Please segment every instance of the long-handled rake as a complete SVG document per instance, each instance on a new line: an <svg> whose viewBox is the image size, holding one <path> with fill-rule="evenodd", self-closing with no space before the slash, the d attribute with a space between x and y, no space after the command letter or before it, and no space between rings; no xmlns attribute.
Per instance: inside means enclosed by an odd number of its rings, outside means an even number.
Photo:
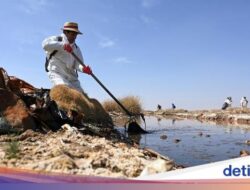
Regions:
<svg viewBox="0 0 250 190"><path fill-rule="evenodd" d="M128 122L124 125L126 126L128 123L128 132L139 133L146 133L146 124L144 116L142 113L136 114L138 115L133 114L125 108L122 104L101 82L93 73L89 74L94 78L99 85L110 95L113 99L125 112L129 117L130 118ZM145 126L145 130L141 128L139 124L136 121L136 116L140 116L144 122ZM86 66L81 59L72 52L72 56L84 67L86 67Z"/></svg>

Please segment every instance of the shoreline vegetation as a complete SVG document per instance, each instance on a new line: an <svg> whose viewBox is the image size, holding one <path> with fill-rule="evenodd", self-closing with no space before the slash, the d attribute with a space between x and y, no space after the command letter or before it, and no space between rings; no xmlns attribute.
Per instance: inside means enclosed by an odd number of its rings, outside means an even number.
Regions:
<svg viewBox="0 0 250 190"><path fill-rule="evenodd" d="M118 100L127 110L133 114L138 114L142 112L142 106L140 98L136 96L127 96L119 99ZM102 103L102 104L106 112L115 112L120 113L118 112L126 113L122 109L115 101L111 100L107 100Z"/></svg>

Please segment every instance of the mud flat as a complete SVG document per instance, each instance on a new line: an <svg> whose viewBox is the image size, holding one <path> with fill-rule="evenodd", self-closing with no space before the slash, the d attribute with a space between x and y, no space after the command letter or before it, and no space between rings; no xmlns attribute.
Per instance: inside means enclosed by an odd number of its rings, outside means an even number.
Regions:
<svg viewBox="0 0 250 190"><path fill-rule="evenodd" d="M145 111L144 114L150 116L160 116L169 118L182 119L194 119L198 120L202 122L215 122L216 124L233 125L245 125L250 127L250 109L246 108L247 109L237 108L229 108L226 110L221 110L217 109L211 110L202 110L190 111L182 109L171 110L171 109L155 111Z"/></svg>

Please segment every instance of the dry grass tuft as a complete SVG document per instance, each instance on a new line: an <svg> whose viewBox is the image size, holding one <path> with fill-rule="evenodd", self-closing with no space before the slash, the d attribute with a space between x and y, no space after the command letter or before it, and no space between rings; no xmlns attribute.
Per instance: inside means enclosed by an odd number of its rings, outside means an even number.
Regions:
<svg viewBox="0 0 250 190"><path fill-rule="evenodd" d="M93 108L93 104L90 103L86 94L83 94L74 89L67 87L69 86L63 85L57 85L51 89L50 94L51 99L56 101L60 108L61 109L68 111L69 110L73 110L77 112L84 113L87 115L89 115L94 114L90 112Z"/></svg>
<svg viewBox="0 0 250 190"><path fill-rule="evenodd" d="M133 114L137 114L141 113L142 109L141 101L140 101L139 97L133 96L127 96L119 100L125 108ZM115 101L111 100L107 100L103 102L103 106L106 111L109 112L125 112L122 109Z"/></svg>
<svg viewBox="0 0 250 190"><path fill-rule="evenodd" d="M104 124L112 124L112 120L106 112L100 103L95 99L89 98L86 93L81 93L78 91L74 89L70 88L65 85L58 85L54 87L53 87L50 92L51 99L55 101L59 107L61 109L66 111L67 112L71 112L69 111L73 110L82 115L84 123L85 122L90 122Z"/></svg>
<svg viewBox="0 0 250 190"><path fill-rule="evenodd" d="M120 110L119 106L115 101L111 100L107 100L102 103L102 104L104 108L107 112L120 112Z"/></svg>

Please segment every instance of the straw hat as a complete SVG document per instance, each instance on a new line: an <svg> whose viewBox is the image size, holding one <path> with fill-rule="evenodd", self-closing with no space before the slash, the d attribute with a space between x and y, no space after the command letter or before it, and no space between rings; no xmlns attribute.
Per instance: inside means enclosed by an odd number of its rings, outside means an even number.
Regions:
<svg viewBox="0 0 250 190"><path fill-rule="evenodd" d="M63 30L69 31L73 31L79 34L83 34L78 30L78 24L74 22L68 22L64 23L64 25L62 29Z"/></svg>

